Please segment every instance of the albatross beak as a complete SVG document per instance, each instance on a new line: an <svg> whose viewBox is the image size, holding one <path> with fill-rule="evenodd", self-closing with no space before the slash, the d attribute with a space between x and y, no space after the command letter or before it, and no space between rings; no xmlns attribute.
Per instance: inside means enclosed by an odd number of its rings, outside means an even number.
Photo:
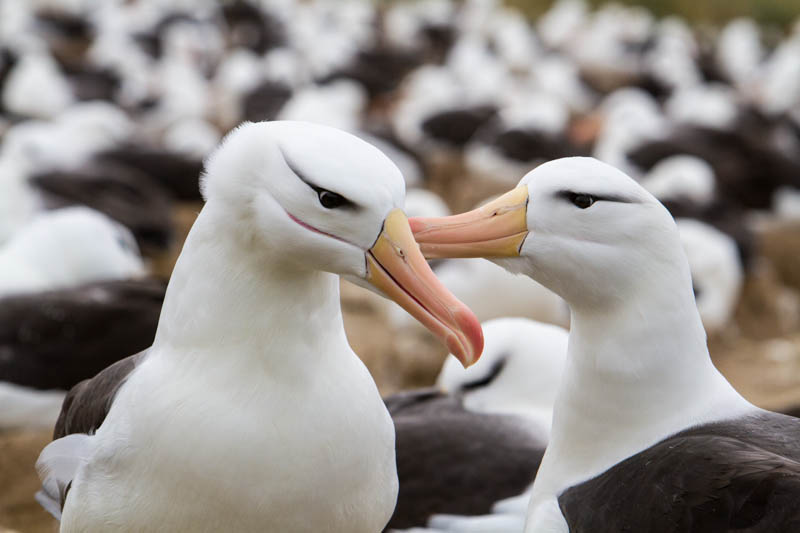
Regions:
<svg viewBox="0 0 800 533"><path fill-rule="evenodd" d="M477 361L483 349L483 336L479 321L472 311L452 295L433 274L414 239L406 215L399 209L393 209L385 219L383 229L376 242L366 254L367 264L367 280L402 307L444 342L450 351L467 367Z"/></svg>
<svg viewBox="0 0 800 533"><path fill-rule="evenodd" d="M526 218L528 195L527 186L521 186L474 210L454 216L429 218L417 217L409 221L415 238L426 258L471 257L507 257L518 256L522 245L528 233Z"/></svg>

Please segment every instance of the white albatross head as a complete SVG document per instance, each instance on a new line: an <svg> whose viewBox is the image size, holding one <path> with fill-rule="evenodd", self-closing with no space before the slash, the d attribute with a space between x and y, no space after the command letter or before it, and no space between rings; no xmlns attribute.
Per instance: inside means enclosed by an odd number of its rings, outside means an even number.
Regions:
<svg viewBox="0 0 800 533"><path fill-rule="evenodd" d="M489 320L482 323L485 340L484 351L480 360L470 368L463 369L452 356L447 358L437 378L437 386L450 393L461 395L465 408L477 412L519 415L525 416L537 425L544 435L549 435L552 418L552 412L567 356L568 331L562 327L519 317L507 317Z"/></svg>
<svg viewBox="0 0 800 533"><path fill-rule="evenodd" d="M689 265L673 217L651 194L621 171L591 158L566 158L545 163L527 174L517 188L478 210L442 219L411 219L411 224L423 252L432 257L469 255L492 258L509 270L525 273L563 297L572 309L567 359L555 403L549 443L535 480L527 518L527 531L566 531L568 527L558 505L558 495L667 437L691 426L734 417L753 409L714 367L706 345L706 337L694 299Z"/></svg>
<svg viewBox="0 0 800 533"><path fill-rule="evenodd" d="M40 214L15 234L0 250L0 294L7 294L67 287L93 281L134 278L145 274L145 267L138 247L130 230L99 212L83 206L75 206L58 209Z"/></svg>
<svg viewBox="0 0 800 533"><path fill-rule="evenodd" d="M733 238L711 226L695 219L677 219L676 221L691 270L696 302L706 331L710 334L721 332L732 319L738 303L744 281L744 270L736 243Z"/></svg>
<svg viewBox="0 0 800 533"><path fill-rule="evenodd" d="M611 166L591 158L572 157L545 163L523 177L518 187L486 205L464 214L443 218L415 218L410 221L416 238L427 257L484 257L493 259L510 271L525 273L564 298L573 310L607 308L616 302L633 300L652 291L666 277L677 277L691 294L689 269L673 218L662 204L627 175Z"/></svg>
<svg viewBox="0 0 800 533"><path fill-rule="evenodd" d="M483 338L477 318L436 279L421 254L402 209L405 190L403 177L395 165L379 150L351 134L326 126L294 121L245 123L229 134L207 161L201 188L209 206L224 207L225 219L236 224L235 236L247 249L263 251L272 261L281 260L296 270L311 269L341 275L362 284L368 284L399 304L443 341L465 366L474 363L482 352Z"/></svg>

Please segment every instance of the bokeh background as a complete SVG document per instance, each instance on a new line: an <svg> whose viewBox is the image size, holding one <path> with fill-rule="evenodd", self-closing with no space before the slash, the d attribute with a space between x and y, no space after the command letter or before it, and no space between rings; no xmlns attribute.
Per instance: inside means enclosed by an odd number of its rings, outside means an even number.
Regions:
<svg viewBox="0 0 800 533"><path fill-rule="evenodd" d="M432 215L462 211L512 187L528 171L545 160L574 155L592 155L623 169L661 199L679 221L714 362L749 400L767 408L791 411L800 401L800 4L794 0L654 0L621 2L449 0L392 1L258 0L0 0L0 531L54 531L55 522L31 499L39 484L32 463L51 435L51 424L66 389L112 362L147 347L152 340L166 280L202 201L197 185L203 159L225 134L243 120L294 119L316 121L348 130L378 145L399 165L407 181L409 215ZM341 284L347 335L384 393L433 384L447 350L394 305L356 286ZM568 326L568 313L562 301L528 279L511 277L486 261L436 262L436 273L483 319L517 315Z"/></svg>

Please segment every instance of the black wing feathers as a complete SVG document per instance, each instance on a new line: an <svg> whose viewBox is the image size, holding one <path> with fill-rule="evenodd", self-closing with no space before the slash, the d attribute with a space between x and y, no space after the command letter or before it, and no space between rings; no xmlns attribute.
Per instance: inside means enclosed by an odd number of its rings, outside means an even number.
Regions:
<svg viewBox="0 0 800 533"><path fill-rule="evenodd" d="M117 391L147 352L144 351L121 360L103 370L94 377L81 382L71 389L64 401L61 412L55 426L54 435L54 440L75 433L82 433L93 434L100 426L108 413Z"/></svg>
<svg viewBox="0 0 800 533"><path fill-rule="evenodd" d="M528 429L529 424L519 417L477 413L465 410L459 397L442 393L435 389L422 389L389 397L385 401L395 423L399 494L395 513L387 526L388 530L424 526L432 514L480 515L489 513L493 504L499 500L519 495L532 484L546 445L539 435Z"/></svg>
<svg viewBox="0 0 800 533"><path fill-rule="evenodd" d="M152 344L157 327L166 285L160 280L145 279L97 282L73 288L9 296L0 300L0 380L44 390L53 389L68 390L81 381L93 376L113 363L147 348Z"/></svg>
<svg viewBox="0 0 800 533"><path fill-rule="evenodd" d="M559 504L572 533L590 532L713 533L781 533L800 532L800 423L782 415L767 413L732 422L705 425L679 433L624 461L595 478L569 489L560 495Z"/></svg>

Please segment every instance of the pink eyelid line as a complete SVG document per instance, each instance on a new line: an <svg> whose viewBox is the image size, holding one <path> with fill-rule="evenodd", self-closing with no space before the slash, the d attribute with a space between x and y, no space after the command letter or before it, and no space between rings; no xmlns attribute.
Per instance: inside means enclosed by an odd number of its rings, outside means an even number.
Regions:
<svg viewBox="0 0 800 533"><path fill-rule="evenodd" d="M333 238L340 241L351 245L356 246L355 244L342 238L332 234L328 233L310 225L301 220L290 213L287 212L288 217L301 226L311 231Z"/></svg>

